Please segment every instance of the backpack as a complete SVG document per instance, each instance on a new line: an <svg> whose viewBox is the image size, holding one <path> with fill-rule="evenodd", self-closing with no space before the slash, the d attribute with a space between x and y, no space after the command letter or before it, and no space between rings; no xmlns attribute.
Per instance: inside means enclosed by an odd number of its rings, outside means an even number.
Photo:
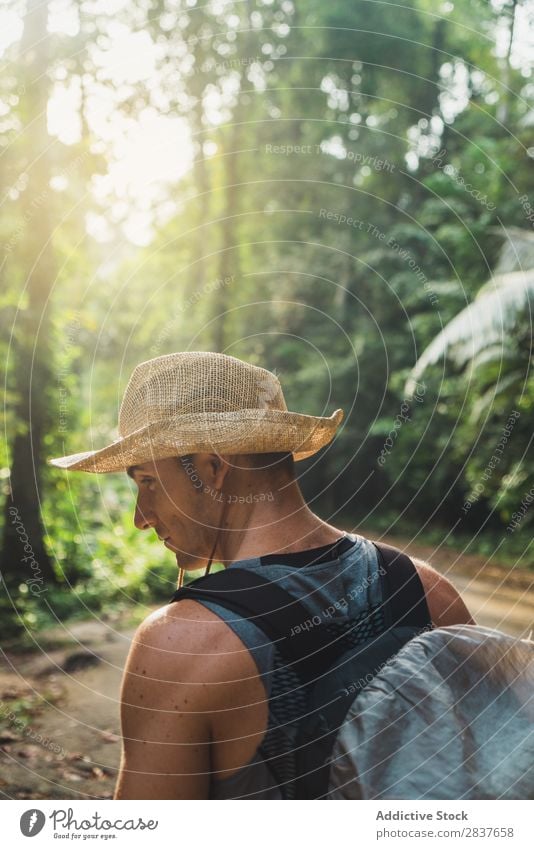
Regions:
<svg viewBox="0 0 534 849"><path fill-rule="evenodd" d="M274 645L274 668L268 713L274 717L259 748L259 753L268 765L284 799L309 799L324 798L329 794L332 754L345 720L358 696L388 661L411 639L432 627L423 587L413 562L396 548L374 542L377 551L383 602L342 627L334 623L317 622L300 600L274 582L255 572L236 567L199 578L175 592L170 602L183 599L215 601L227 609L254 622ZM354 778L357 774L356 763L349 763L348 768ZM302 623L310 623L311 627L304 628Z"/></svg>
<svg viewBox="0 0 534 849"><path fill-rule="evenodd" d="M408 642L362 691L347 713L332 750L327 799L435 800L534 799L534 644L531 640L512 637L497 630L475 625L456 625L435 629Z"/></svg>

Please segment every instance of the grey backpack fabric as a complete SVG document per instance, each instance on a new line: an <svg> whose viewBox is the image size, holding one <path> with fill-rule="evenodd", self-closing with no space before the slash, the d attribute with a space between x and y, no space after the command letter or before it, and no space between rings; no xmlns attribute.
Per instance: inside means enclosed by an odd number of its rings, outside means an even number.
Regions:
<svg viewBox="0 0 534 849"><path fill-rule="evenodd" d="M330 760L329 787L325 799L534 799L534 643L479 626L457 625L430 631L411 640L381 669L353 702L337 734Z"/></svg>

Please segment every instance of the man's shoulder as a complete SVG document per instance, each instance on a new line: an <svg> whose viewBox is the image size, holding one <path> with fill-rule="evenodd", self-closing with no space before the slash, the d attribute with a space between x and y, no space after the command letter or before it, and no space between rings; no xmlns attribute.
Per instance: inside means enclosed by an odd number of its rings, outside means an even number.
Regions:
<svg viewBox="0 0 534 849"><path fill-rule="evenodd" d="M457 624L476 624L458 591L450 580L425 561L411 555L409 551L404 551L405 555L412 561L420 579L425 596L432 624L436 627L444 627ZM374 544L372 540L367 540L369 544Z"/></svg>
<svg viewBox="0 0 534 849"><path fill-rule="evenodd" d="M196 634L197 638L207 631L203 628L196 627L200 625L213 629L219 626L229 630L223 621L210 609L201 603L192 599L185 598L164 605L152 611L143 621L139 627L148 635L156 636L163 634L170 635L173 630L191 630Z"/></svg>
<svg viewBox="0 0 534 849"><path fill-rule="evenodd" d="M188 669L195 670L194 678L201 672L202 681L206 681L211 675L220 682L226 673L235 675L244 666L248 672L252 660L247 649L230 626L214 612L199 602L189 599L183 599L178 602L167 604L151 612L138 627L133 638L131 651L135 651L138 657L150 659L151 666L157 665L165 675L167 669L175 672L178 666L185 674Z"/></svg>
<svg viewBox="0 0 534 849"><path fill-rule="evenodd" d="M443 627L456 624L476 624L461 597L451 581L427 563L415 557L410 557L417 571L422 584L430 614L431 620L435 627Z"/></svg>

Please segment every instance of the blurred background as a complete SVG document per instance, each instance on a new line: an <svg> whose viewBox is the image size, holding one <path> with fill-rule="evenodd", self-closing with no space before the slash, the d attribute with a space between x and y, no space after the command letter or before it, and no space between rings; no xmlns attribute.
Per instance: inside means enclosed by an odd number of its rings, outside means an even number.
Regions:
<svg viewBox="0 0 534 849"><path fill-rule="evenodd" d="M141 361L176 350L219 350L277 371L290 409L323 416L342 406L346 417L338 438L319 456L299 465L301 487L317 512L337 525L415 544L488 576L499 565L508 579L532 566L534 459L532 451L532 293L534 286L534 122L532 68L534 3L528 0L416 0L398 5L374 0L211 0L48 0L3 0L0 8L1 354L5 422L0 453L3 513L0 557L2 627L6 638L32 642L29 634L70 619L106 615L168 599L176 582L176 563L155 539L132 529L133 485L125 476L70 475L46 466L46 458L102 446L116 437L117 409L132 368Z"/></svg>

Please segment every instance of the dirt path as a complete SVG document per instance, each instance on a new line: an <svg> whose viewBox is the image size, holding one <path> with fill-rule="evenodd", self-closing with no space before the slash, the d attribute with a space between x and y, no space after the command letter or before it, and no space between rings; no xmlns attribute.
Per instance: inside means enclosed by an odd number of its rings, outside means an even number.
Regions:
<svg viewBox="0 0 534 849"><path fill-rule="evenodd" d="M66 624L61 630L61 637L69 641L65 648L48 652L45 646L59 634L40 635L40 648L30 655L0 654L0 798L55 799L112 798L120 756L119 696L122 673L135 629L94 621ZM453 551L409 543L408 548L412 555L429 561L455 583L478 623L518 636L527 636L534 627L533 575L527 572L511 571L495 564L488 565L481 557L464 557ZM407 541L388 536L384 541L402 548Z"/></svg>
<svg viewBox="0 0 534 849"><path fill-rule="evenodd" d="M0 720L4 730L0 735L0 791L4 798L59 799L98 798L112 798L120 755L119 693L122 673L135 628L121 633L102 623L90 622L67 625L72 647L54 651L43 650L32 655L0 657ZM30 705L20 724L16 722L6 712L14 697Z"/></svg>

